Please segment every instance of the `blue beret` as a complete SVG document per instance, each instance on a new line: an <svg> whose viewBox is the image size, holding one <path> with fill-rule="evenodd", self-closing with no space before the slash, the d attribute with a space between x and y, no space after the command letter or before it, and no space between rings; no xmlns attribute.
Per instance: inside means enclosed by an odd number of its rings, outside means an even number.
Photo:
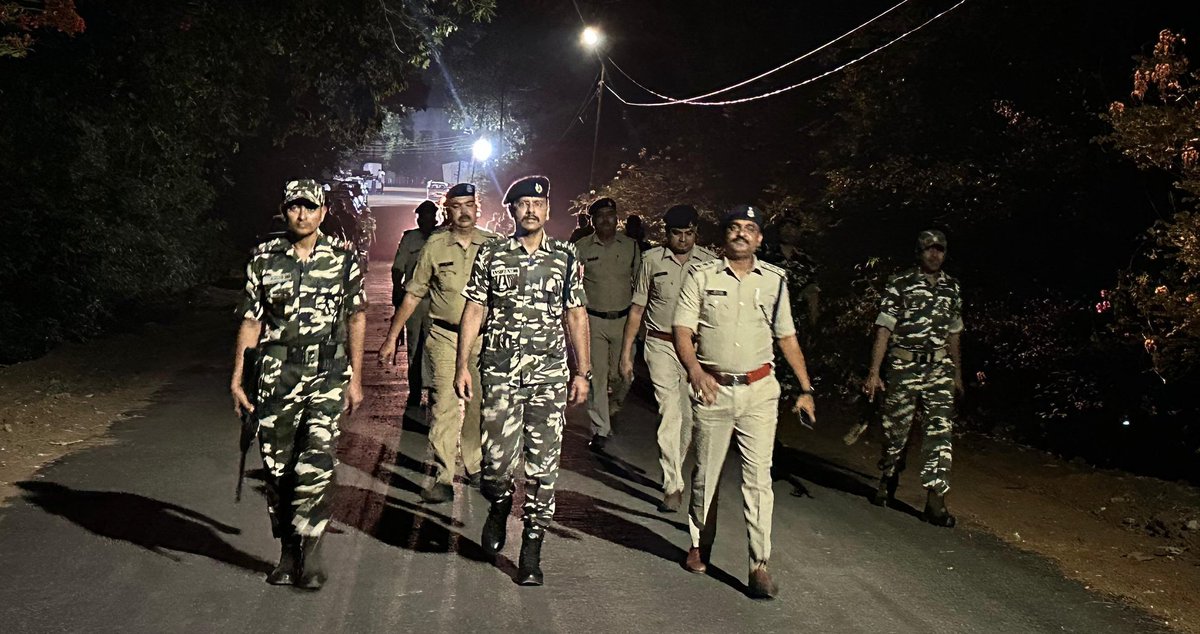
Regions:
<svg viewBox="0 0 1200 634"><path fill-rule="evenodd" d="M543 176L528 176L517 180L511 184L506 192L503 200L503 204L507 205L515 202L522 197L548 198L549 194L549 179Z"/></svg>
<svg viewBox="0 0 1200 634"><path fill-rule="evenodd" d="M698 212L693 206L685 205L676 205L667 210L663 218L666 229L677 228L685 228L698 223Z"/></svg>
<svg viewBox="0 0 1200 634"><path fill-rule="evenodd" d="M605 209L611 209L615 211L617 208L617 204L612 198L604 197L593 202L589 207L589 214L594 215L598 210Z"/></svg>
<svg viewBox="0 0 1200 634"><path fill-rule="evenodd" d="M726 227L734 221L741 220L748 220L754 222L761 229L764 220L762 210L753 206L744 204L740 204L725 213L722 219L722 227Z"/></svg>
<svg viewBox="0 0 1200 634"><path fill-rule="evenodd" d="M475 196L476 192L476 187L471 183L458 183L449 189L445 195L447 199L451 198L467 196Z"/></svg>
<svg viewBox="0 0 1200 634"><path fill-rule="evenodd" d="M424 212L436 213L439 209L436 203L426 200L419 204L415 209L414 213L419 215Z"/></svg>

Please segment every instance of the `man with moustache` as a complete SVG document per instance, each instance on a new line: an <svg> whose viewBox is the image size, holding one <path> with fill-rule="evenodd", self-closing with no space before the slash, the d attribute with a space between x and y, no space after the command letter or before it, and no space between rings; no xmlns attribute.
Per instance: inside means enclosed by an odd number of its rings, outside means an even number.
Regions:
<svg viewBox="0 0 1200 634"><path fill-rule="evenodd" d="M961 292L958 281L942 271L947 243L945 235L936 229L920 232L917 241L918 266L891 278L882 293L871 363L863 391L873 400L877 391L885 391L881 368L886 357L886 400L883 405L882 425L884 432L883 452L879 465L882 474L873 502L881 507L893 501L899 478L899 467L915 412L920 409L924 426L921 479L928 495L922 519L937 526L954 527L956 520L945 507L945 495L950 491L951 443L955 395L963 392L960 340L963 329Z"/></svg>
<svg viewBox="0 0 1200 634"><path fill-rule="evenodd" d="M480 482L480 396L477 392L466 403L464 417L454 387L459 321L463 312L464 300L462 293L475 258L481 246L498 236L476 226L479 210L475 186L470 183L459 183L448 190L443 208L451 227L432 234L421 251L405 290L405 296L393 317L389 331L379 351L379 364L395 363L400 332L406 322L422 303L428 303L430 326L424 349L429 374L424 377L433 390L432 419L428 438L436 469L432 482L420 492L422 499L429 503L442 503L454 498L453 481L461 437L462 458L469 485L478 487ZM479 343L471 349L468 366L476 383L478 378Z"/></svg>
<svg viewBox="0 0 1200 634"><path fill-rule="evenodd" d="M691 546L684 565L689 572L704 573L715 530L715 498L720 474L731 440L736 438L741 459L743 506L749 537L749 593L752 598L771 599L779 591L767 568L771 552L772 482L770 471L781 387L772 372L775 342L800 381L802 392L792 407L815 418L812 386L795 332L784 271L753 256L762 240L762 210L742 204L723 215L725 257L691 266L683 282L674 316L674 343L679 360L687 371L693 395L694 443L697 462L693 473L689 520Z"/></svg>
<svg viewBox="0 0 1200 634"><path fill-rule="evenodd" d="M280 563L267 576L268 583L318 590L327 578L319 557L319 545L329 523L339 419L344 409L351 414L362 402L361 372L367 301L360 268L353 246L319 231L327 210L321 185L312 179L287 182L282 206L289 234L257 246L247 267L246 293L238 309L242 322L237 338L231 387L235 413L253 413L258 422L258 436L265 473L264 483L273 535L281 541ZM255 406L242 386L243 373L255 370L244 367L243 355L247 348L258 347L260 367Z"/></svg>
<svg viewBox="0 0 1200 634"><path fill-rule="evenodd" d="M584 286L588 300L586 311L588 316L593 377L589 392L588 411L593 436L589 447L594 451L602 452L612 432L611 415L622 404L630 386L617 372L625 327L631 304L633 279L640 259L640 249L634 240L617 232L617 205L612 198L602 198L592 203L588 211L596 232L574 243L583 264Z"/></svg>
<svg viewBox="0 0 1200 634"><path fill-rule="evenodd" d="M426 200L416 207L417 228L405 231L398 245L392 268L392 304L398 311L404 299L407 284L413 277L413 273L422 249L437 226L438 207L434 202ZM412 312L406 321L405 338L407 346L409 390L408 401L411 406L420 402L423 385L423 350L429 327L428 316L430 303L427 297Z"/></svg>
<svg viewBox="0 0 1200 634"><path fill-rule="evenodd" d="M692 414L687 373L681 364L674 348L671 331L676 302L685 273L694 264L715 259L716 255L703 247L695 246L698 217L697 211L689 205L675 205L664 214L666 245L648 250L642 257L633 292L632 304L624 332L619 366L621 375L628 384L633 380L634 343L644 318L647 326L645 356L655 393L660 419L657 436L663 479L664 498L657 509L670 514L681 507L685 484L681 469L692 439Z"/></svg>
<svg viewBox="0 0 1200 634"><path fill-rule="evenodd" d="M491 505L480 539L486 553L495 557L506 543L506 520L511 510L514 487L513 475L522 445L525 465L524 526L517 579L521 585L543 585L540 557L546 530L554 514L554 488L557 477L566 406L585 402L592 377L588 345L588 324L581 266L572 244L549 237L543 229L549 216L549 180L541 176L529 176L512 183L503 199L517 226L514 236L486 244L480 250L463 294L466 300L460 324L455 385L460 397L469 401L479 389L484 393L481 417L483 458L481 491ZM478 382L470 371L471 352L482 325L483 333ZM564 325L573 349L576 368L569 372Z"/></svg>

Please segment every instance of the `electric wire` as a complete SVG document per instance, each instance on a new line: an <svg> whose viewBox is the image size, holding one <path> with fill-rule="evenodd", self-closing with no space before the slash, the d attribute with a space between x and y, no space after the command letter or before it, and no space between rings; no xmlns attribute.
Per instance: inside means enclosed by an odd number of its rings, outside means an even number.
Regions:
<svg viewBox="0 0 1200 634"><path fill-rule="evenodd" d="M663 102L632 102L627 100L614 90L609 83L604 83L604 88L625 105L637 107L655 107L679 105L706 106L722 106L733 105L755 101L778 95L806 85L843 70L866 59L900 41L963 5L968 0L960 0L955 4L930 18L916 27L856 58L834 68L794 84L758 95L738 99L715 101L700 101L682 100Z"/></svg>

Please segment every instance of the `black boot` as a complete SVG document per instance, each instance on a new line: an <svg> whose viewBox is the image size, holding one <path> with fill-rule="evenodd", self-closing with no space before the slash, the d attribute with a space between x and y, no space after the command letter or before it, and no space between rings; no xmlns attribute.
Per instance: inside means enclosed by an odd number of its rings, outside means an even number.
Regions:
<svg viewBox="0 0 1200 634"><path fill-rule="evenodd" d="M298 560L300 556L300 541L295 535L281 538L281 552L279 562L275 568L268 574L266 581L273 585L292 585L297 577L296 570Z"/></svg>
<svg viewBox="0 0 1200 634"><path fill-rule="evenodd" d="M950 528L954 527L956 523L956 518L950 514L945 505L944 495L929 489L926 506L922 516L923 520L933 525Z"/></svg>
<svg viewBox="0 0 1200 634"><path fill-rule="evenodd" d="M544 581L542 571L540 567L540 555L544 537L544 532L525 530L523 534L517 577L518 584L524 586L542 586Z"/></svg>
<svg viewBox="0 0 1200 634"><path fill-rule="evenodd" d="M320 549L321 537L303 537L300 541L300 555L295 585L300 588L310 590L319 590L327 580L327 575L324 569L320 555Z"/></svg>
<svg viewBox="0 0 1200 634"><path fill-rule="evenodd" d="M506 527L507 519L511 511L513 500L511 494L500 501L492 504L482 530L481 543L485 553L492 557L498 555L505 545L506 537Z"/></svg>
<svg viewBox="0 0 1200 634"><path fill-rule="evenodd" d="M872 503L877 506L883 506L891 504L894 500L899 480L899 474L896 473L889 476L887 475L882 476L879 482L873 498Z"/></svg>

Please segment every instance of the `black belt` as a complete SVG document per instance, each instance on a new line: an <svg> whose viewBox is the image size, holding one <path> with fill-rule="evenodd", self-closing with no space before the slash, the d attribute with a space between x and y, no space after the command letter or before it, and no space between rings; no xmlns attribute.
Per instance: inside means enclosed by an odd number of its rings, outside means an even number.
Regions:
<svg viewBox="0 0 1200 634"><path fill-rule="evenodd" d="M309 365L315 364L324 369L328 369L332 360L346 356L344 346L339 343L324 343L305 345L291 345L274 343L262 346L262 354L285 362Z"/></svg>
<svg viewBox="0 0 1200 634"><path fill-rule="evenodd" d="M451 323L447 321L439 319L432 319L432 325L436 326L445 330L456 333L460 332L460 325Z"/></svg>
<svg viewBox="0 0 1200 634"><path fill-rule="evenodd" d="M630 311L629 306L624 309L619 311L599 311L588 308L587 313L598 318L605 319L616 319L624 317L628 315Z"/></svg>

